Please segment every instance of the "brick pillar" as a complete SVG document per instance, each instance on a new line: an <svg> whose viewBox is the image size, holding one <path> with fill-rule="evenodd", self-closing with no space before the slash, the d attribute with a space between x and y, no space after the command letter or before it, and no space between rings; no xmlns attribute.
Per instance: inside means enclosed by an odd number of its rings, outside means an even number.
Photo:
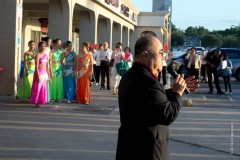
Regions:
<svg viewBox="0 0 240 160"><path fill-rule="evenodd" d="M95 13L92 11L81 11L80 14L80 34L79 32L80 38L80 44L88 41L89 42L92 44L96 42L96 38L95 40L96 34L96 28L97 28L96 24L96 20Z"/></svg>
<svg viewBox="0 0 240 160"><path fill-rule="evenodd" d="M15 95L17 90L17 85L19 81L20 66L21 58L21 42L22 37L21 33L22 29L22 0L1 0L0 3L0 17L1 21L0 26L0 50L1 48L0 57L0 68L4 69L0 72L0 95Z"/></svg>
<svg viewBox="0 0 240 160"><path fill-rule="evenodd" d="M58 38L62 40L62 42L65 42L72 39L72 10L70 9L69 2L68 0L50 0L49 3L49 12L48 31L48 36L53 39L56 38Z"/></svg>

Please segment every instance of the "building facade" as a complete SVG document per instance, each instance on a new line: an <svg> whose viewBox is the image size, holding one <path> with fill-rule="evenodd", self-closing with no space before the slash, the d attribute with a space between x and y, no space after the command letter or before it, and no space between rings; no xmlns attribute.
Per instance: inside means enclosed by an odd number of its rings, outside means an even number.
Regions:
<svg viewBox="0 0 240 160"><path fill-rule="evenodd" d="M64 42L71 39L74 43L75 52L79 54L79 47L81 43L88 41L92 44L99 43L108 42L111 49L114 49L114 47L117 42L121 42L124 48L128 46L133 50L135 42L137 39L143 32L148 31L154 32L159 39L165 44L170 44L170 38L169 28L171 12L171 0L153 0L153 12L139 12L137 8L128 0L0 0L0 17L2 21L0 24L0 67L2 70L0 73L0 95L14 95L16 92L20 82L20 63L23 58L24 52L28 50L28 41L33 40L37 43L44 37L48 36L53 39L58 38ZM154 7L156 6L160 6L156 9Z"/></svg>

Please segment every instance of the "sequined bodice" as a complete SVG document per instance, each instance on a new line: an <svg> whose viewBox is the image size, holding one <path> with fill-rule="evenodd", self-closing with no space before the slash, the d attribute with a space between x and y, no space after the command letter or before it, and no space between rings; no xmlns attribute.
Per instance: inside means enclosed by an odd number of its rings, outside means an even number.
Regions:
<svg viewBox="0 0 240 160"><path fill-rule="evenodd" d="M45 53L44 56L39 59L39 65L42 65L47 64L48 60L48 57Z"/></svg>
<svg viewBox="0 0 240 160"><path fill-rule="evenodd" d="M74 62L74 52L72 50L66 57L66 61L67 63L70 62Z"/></svg>
<svg viewBox="0 0 240 160"><path fill-rule="evenodd" d="M27 60L25 61L30 62L34 62L34 58L32 56L33 52L32 54L27 54Z"/></svg>
<svg viewBox="0 0 240 160"><path fill-rule="evenodd" d="M61 59L62 52L59 48L57 51L52 54L52 61L60 61Z"/></svg>

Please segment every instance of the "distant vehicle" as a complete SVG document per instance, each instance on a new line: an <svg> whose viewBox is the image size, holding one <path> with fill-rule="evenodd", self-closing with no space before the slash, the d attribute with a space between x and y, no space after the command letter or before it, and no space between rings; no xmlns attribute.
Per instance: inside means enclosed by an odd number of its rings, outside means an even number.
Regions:
<svg viewBox="0 0 240 160"><path fill-rule="evenodd" d="M187 48L175 51L172 52L172 58L179 58L177 57L181 56L186 53L187 49L191 49L191 47L187 47Z"/></svg>
<svg viewBox="0 0 240 160"><path fill-rule="evenodd" d="M205 50L205 48L203 47L195 47L197 50L197 54L201 55L203 50Z"/></svg>

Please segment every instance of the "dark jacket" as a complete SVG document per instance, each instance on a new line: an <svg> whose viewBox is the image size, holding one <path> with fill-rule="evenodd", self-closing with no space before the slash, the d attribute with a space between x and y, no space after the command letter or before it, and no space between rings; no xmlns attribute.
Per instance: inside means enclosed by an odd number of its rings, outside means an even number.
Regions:
<svg viewBox="0 0 240 160"><path fill-rule="evenodd" d="M169 150L169 126L177 117L182 104L181 96L177 93L173 93L171 89L165 91L162 85L147 69L140 64L135 62L132 67L122 78L119 87L119 93L118 97L119 101L120 117L121 125L118 132L118 142L117 147L116 160L168 160L170 155Z"/></svg>

